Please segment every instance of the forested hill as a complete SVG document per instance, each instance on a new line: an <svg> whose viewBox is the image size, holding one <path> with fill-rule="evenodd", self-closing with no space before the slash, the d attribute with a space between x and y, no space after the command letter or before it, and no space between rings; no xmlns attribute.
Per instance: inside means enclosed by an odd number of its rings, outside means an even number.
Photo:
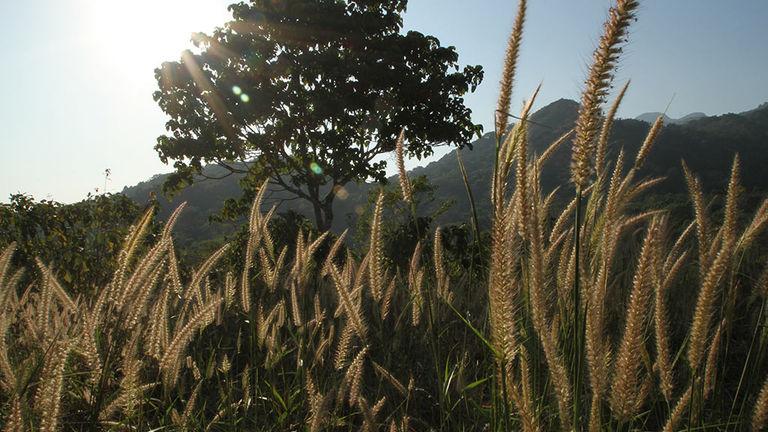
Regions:
<svg viewBox="0 0 768 432"><path fill-rule="evenodd" d="M682 159L700 176L707 191L716 192L724 190L734 153L741 155L743 184L748 191L759 192L768 191L768 178L765 174L768 161L768 103L745 113L693 118L681 124L669 124L664 127L645 165L643 176L663 176L667 179L655 191L665 193L684 193L681 165ZM142 204L148 200L151 192L156 192L161 206L161 218L180 203L187 200L188 206L175 231L182 241L200 241L218 238L233 231L235 224L210 223L207 218L220 209L224 200L239 195L239 177L233 175L222 180L207 180L196 183L176 195L170 202L160 194L165 175L158 175L148 181L123 189L124 194ZM438 223L445 224L469 221L470 212L466 193L458 168L455 149L437 161L413 170L411 176L426 176L435 189L435 200L423 206L422 211L429 211L445 202L454 202L440 217ZM489 211L489 185L494 157L494 136L488 133L461 151L475 197L481 224L487 226ZM561 99L542 108L531 116L530 133L531 153L541 153L552 142L572 127L577 116L578 104L572 100ZM647 121L632 119L616 120L609 146L609 155L614 158L623 147L629 156L633 156L642 142L650 126ZM368 192L377 185L365 184L348 184L346 199L336 199L333 229L339 231L354 223L361 206L367 206ZM570 145L563 145L544 166L542 181L545 191L569 182ZM294 210L309 217L312 213L309 205L300 200L282 202L278 211ZM207 173L215 177L220 169L211 165Z"/></svg>

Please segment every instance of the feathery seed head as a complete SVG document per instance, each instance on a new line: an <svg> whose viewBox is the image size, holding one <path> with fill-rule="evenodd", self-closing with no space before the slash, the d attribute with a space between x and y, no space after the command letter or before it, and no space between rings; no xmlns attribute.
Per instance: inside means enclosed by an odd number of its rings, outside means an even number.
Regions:
<svg viewBox="0 0 768 432"><path fill-rule="evenodd" d="M514 24L507 44L500 85L500 91L497 104L495 125L497 136L500 137L506 132L508 122L512 91L516 69L522 38L527 6L527 0L519 0L517 12Z"/></svg>
<svg viewBox="0 0 768 432"><path fill-rule="evenodd" d="M399 179L402 194L404 201L412 205L413 203L413 194L412 187L405 168L404 159L404 138L405 130L403 127L397 139L395 150Z"/></svg>
<svg viewBox="0 0 768 432"><path fill-rule="evenodd" d="M634 166L637 170L642 166L650 151L655 141L663 126L663 116L659 115L652 125L646 137L637 154Z"/></svg>
<svg viewBox="0 0 768 432"><path fill-rule="evenodd" d="M617 0L616 5L610 9L608 19L604 26L604 31L599 44L593 55L593 62L586 81L576 126L576 136L573 147L571 169L572 180L578 189L583 190L586 186L592 171L592 162L597 144L596 140L601 114L601 107L613 78L613 73L621 50L620 46L626 37L630 23L635 17L635 12L639 4L637 0Z"/></svg>

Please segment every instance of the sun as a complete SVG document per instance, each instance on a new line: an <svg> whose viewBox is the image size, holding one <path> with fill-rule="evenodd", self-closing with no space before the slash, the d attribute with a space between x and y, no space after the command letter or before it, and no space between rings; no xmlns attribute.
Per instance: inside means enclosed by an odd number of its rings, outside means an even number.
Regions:
<svg viewBox="0 0 768 432"><path fill-rule="evenodd" d="M127 1L105 0L77 0L83 17L82 29L100 59L110 64L125 67L157 67L164 61L179 59L181 51L191 47L190 39L193 32L208 32L225 23L230 17L227 6L230 2L226 0L133 0Z"/></svg>

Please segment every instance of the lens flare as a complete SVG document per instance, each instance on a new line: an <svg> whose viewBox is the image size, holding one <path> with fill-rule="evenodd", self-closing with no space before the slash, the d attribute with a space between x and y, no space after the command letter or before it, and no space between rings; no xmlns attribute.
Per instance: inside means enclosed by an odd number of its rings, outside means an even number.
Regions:
<svg viewBox="0 0 768 432"><path fill-rule="evenodd" d="M242 94L242 90L238 85L237 87L236 85L232 87L232 92L236 95L238 96Z"/></svg>
<svg viewBox="0 0 768 432"><path fill-rule="evenodd" d="M347 190L342 186L336 186L334 189L335 196L342 200L346 200L349 196L349 194Z"/></svg>
<svg viewBox="0 0 768 432"><path fill-rule="evenodd" d="M246 94L244 93L240 95L240 98L242 102L247 103L250 101L250 97Z"/></svg>
<svg viewBox="0 0 768 432"><path fill-rule="evenodd" d="M316 162L312 162L309 167L313 173L318 174L316 175L321 175L323 172L322 168Z"/></svg>

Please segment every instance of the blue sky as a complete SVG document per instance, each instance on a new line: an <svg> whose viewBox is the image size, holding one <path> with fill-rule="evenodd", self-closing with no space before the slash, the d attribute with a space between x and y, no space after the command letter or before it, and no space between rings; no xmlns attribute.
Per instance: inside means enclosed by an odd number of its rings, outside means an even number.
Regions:
<svg viewBox="0 0 768 432"><path fill-rule="evenodd" d="M0 2L0 38L4 43L0 83L0 198L6 202L10 193L25 192L35 197L75 202L96 189L104 190L104 170L110 167L112 174L106 190L113 192L171 168L160 163L153 148L156 137L164 132L165 117L151 98L155 85L153 69L165 60L176 59L193 31L207 31L227 20L226 0L28 0ZM644 0L617 75L617 84L633 79L620 115L630 118L647 111L663 111L674 95L668 114L675 118L696 110L711 115L748 110L768 100L768 84L765 78L768 67L768 0L721 1L717 0ZM543 85L538 107L562 97L578 99L583 79L610 3L606 0L531 0L514 100L515 108L541 81ZM437 36L443 45L456 45L462 64L483 64L487 78L477 92L465 98L477 122L490 127L505 43L512 21L516 2L512 0L410 0L404 27Z"/></svg>

